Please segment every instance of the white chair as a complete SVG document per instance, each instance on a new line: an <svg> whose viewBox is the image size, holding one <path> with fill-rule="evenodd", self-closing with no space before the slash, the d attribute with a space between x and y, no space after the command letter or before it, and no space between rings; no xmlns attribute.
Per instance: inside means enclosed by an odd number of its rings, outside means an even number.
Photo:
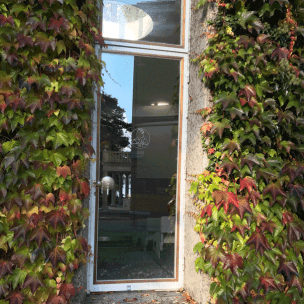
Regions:
<svg viewBox="0 0 304 304"><path fill-rule="evenodd" d="M160 230L157 231L153 236L153 249L154 251L158 256L160 259L160 252L163 251L163 244L168 243L174 243L175 241L175 216L167 217L169 216L164 216L160 218Z"/></svg>
<svg viewBox="0 0 304 304"><path fill-rule="evenodd" d="M154 239L154 234L160 231L161 225L161 219L159 218L147 218L146 223L146 230L145 247L145 251L148 244L148 241L151 240L153 241Z"/></svg>

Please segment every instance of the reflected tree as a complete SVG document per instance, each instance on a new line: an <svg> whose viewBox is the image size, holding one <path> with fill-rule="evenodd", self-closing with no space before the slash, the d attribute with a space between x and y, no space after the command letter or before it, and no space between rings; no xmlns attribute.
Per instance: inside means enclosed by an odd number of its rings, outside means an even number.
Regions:
<svg viewBox="0 0 304 304"><path fill-rule="evenodd" d="M129 145L129 139L127 136L126 132L131 130L131 126L132 124L125 121L125 115L124 117L125 110L118 105L118 100L110 95L106 94L102 94L101 111L100 122L101 128L101 132L100 139L101 145L108 145L111 151L120 151L124 148Z"/></svg>

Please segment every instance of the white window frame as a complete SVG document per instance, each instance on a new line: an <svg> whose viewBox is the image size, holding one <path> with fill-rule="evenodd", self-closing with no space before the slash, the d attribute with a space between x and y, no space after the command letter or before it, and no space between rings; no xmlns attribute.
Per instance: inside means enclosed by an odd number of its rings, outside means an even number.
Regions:
<svg viewBox="0 0 304 304"><path fill-rule="evenodd" d="M93 258L87 263L87 293L114 291L141 290L176 290L184 286L184 224L186 185L186 166L187 119L188 99L189 65L189 58L188 54L189 48L189 29L190 1L182 0L182 13L183 33L181 33L182 42L182 46L171 46L153 43L144 43L136 44L136 42L126 41L126 42L110 40L105 41L107 48L101 49L97 45L95 49L97 54L101 55L102 52L107 53L157 57L180 60L180 77L181 82L180 91L180 98L181 102L180 107L179 124L179 139L180 145L178 149L178 168L177 195L179 210L179 222L177 226L178 232L179 240L175 242L175 253L178 245L178 265L175 265L175 271L177 268L176 279L146 279L144 283L143 280L116 281L115 283L109 283L106 281L95 281L94 271L96 271L94 262L97 252L95 252L96 210L96 189L93 185L93 181L96 180L97 172L96 166L99 162L98 156L95 155L95 161L90 163L90 180L92 185L90 194L89 205L90 216L88 222L88 242L91 247ZM96 106L92 113L92 145L95 151L98 151L98 142L97 138L98 130L98 110ZM97 94L94 99L97 100Z"/></svg>

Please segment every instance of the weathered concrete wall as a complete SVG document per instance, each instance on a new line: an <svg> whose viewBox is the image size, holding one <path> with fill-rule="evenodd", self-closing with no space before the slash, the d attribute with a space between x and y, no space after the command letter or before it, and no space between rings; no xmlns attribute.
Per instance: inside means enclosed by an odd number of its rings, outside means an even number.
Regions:
<svg viewBox="0 0 304 304"><path fill-rule="evenodd" d="M186 165L187 179L191 179L191 175L202 173L209 162L202 148L200 130L203 121L201 116L194 112L208 105L210 97L210 92L204 85L202 81L198 76L199 67L196 64L190 63L189 88L189 98L187 135L187 150ZM190 195L186 195L185 218L185 288L198 303L205 304L210 299L209 292L210 281L207 275L200 273L196 273L195 268L195 261L198 255L193 253L193 247L200 240L198 234L194 231L195 219L189 214L197 211L192 202ZM210 5L203 9L197 10L191 9L190 42L190 59L194 58L206 49L208 41L205 34L207 31L206 21L215 17L215 11L214 6ZM196 6L197 0L192 0L192 7ZM189 182L187 191L190 186Z"/></svg>
<svg viewBox="0 0 304 304"><path fill-rule="evenodd" d="M85 303L86 292L87 286L87 265L80 264L80 265L73 278L73 283L75 287L76 291L77 289L79 290L73 298L71 302L71 304L81 304ZM78 235L84 237L87 241L88 239L88 220L86 220L85 223L85 228L80 230L78 234ZM83 205L84 208L88 208L89 210L89 197L84 200ZM89 168L86 172L86 176L88 179L89 173Z"/></svg>

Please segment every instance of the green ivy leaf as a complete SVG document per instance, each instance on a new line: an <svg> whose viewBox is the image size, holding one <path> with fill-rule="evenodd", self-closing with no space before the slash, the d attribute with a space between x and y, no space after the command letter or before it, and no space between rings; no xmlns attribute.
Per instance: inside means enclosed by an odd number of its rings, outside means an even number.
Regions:
<svg viewBox="0 0 304 304"><path fill-rule="evenodd" d="M21 286L24 282L27 275L27 271L25 269L21 269L17 268L15 270L14 268L12 275L11 274L8 278L8 282L11 282L14 290L16 289L19 284Z"/></svg>

